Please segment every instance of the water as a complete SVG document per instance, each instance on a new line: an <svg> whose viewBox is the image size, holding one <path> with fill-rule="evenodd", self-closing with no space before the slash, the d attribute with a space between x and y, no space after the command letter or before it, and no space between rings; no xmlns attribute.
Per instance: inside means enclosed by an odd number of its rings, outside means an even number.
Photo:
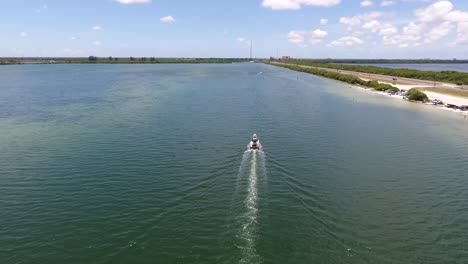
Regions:
<svg viewBox="0 0 468 264"><path fill-rule="evenodd" d="M266 65L248 63L220 65L42 65L4 66L0 71L0 263L355 263L468 263L468 121L461 115L362 91L337 82ZM244 152L252 133L258 133L265 152Z"/></svg>
<svg viewBox="0 0 468 264"><path fill-rule="evenodd" d="M451 71L464 72L468 72L468 65L467 63L463 63L437 64L401 64L385 63L381 64L375 63L377 64L358 64L357 65L370 66L389 68L402 69L413 69L417 70L436 71ZM357 64L350 64L351 65L355 65Z"/></svg>

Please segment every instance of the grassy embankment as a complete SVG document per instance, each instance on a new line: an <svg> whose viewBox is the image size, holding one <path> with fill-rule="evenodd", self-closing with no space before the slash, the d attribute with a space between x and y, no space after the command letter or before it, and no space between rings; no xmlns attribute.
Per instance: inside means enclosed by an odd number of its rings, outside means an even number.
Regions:
<svg viewBox="0 0 468 264"><path fill-rule="evenodd" d="M277 64L273 63L273 65L286 68L297 71L316 75L336 80L344 82L355 85L358 85L374 89L378 91L387 91L385 90L400 91L397 87L387 84L380 83L374 80L366 81L354 76L346 74L319 69L316 68L302 67L298 65L281 64Z"/></svg>
<svg viewBox="0 0 468 264"><path fill-rule="evenodd" d="M468 73L452 71L443 71L439 72L429 71L425 71L410 69L396 69L372 66L352 65L333 64L325 63L321 63L310 60L291 60L286 63L292 64L309 66L325 68L358 72L376 74L391 76L408 78L431 81L451 83L459 85L468 85Z"/></svg>

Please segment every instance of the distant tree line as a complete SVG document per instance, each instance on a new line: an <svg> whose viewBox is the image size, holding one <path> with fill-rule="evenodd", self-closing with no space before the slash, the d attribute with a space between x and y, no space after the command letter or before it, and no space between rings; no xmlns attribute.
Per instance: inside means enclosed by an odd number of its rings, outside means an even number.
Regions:
<svg viewBox="0 0 468 264"><path fill-rule="evenodd" d="M453 64L468 63L468 60L459 60L455 59L449 60L444 60L422 59L333 59L329 58L327 59L308 59L307 61L318 63L335 63L342 64L340 63L355 64Z"/></svg>
<svg viewBox="0 0 468 264"><path fill-rule="evenodd" d="M291 60L293 61L288 61L288 63L333 69L359 72L392 76L409 78L432 81L441 82L453 83L459 85L468 85L468 73L463 72L449 71L442 71L438 72L432 71L425 71L410 69L398 69L379 67L373 66L351 65L320 63L308 60Z"/></svg>
<svg viewBox="0 0 468 264"><path fill-rule="evenodd" d="M245 58L167 58L143 57L137 58L132 56L127 58L119 58L110 56L108 57L100 58L96 56L89 56L87 60L82 58L71 59L67 59L62 62L69 63L127 63L131 64L144 63L223 63L244 62L249 60Z"/></svg>

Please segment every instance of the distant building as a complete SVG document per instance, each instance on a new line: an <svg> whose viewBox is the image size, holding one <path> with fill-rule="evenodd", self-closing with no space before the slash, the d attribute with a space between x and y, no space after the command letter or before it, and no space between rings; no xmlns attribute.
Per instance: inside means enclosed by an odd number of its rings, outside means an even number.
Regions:
<svg viewBox="0 0 468 264"><path fill-rule="evenodd" d="M285 60L286 61L291 59L291 57L289 56L282 56L281 60Z"/></svg>

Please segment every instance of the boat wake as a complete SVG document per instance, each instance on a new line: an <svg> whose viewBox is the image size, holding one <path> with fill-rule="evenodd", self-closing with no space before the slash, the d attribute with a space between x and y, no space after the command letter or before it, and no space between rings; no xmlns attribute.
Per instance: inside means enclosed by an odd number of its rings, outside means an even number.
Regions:
<svg viewBox="0 0 468 264"><path fill-rule="evenodd" d="M263 152L258 150L253 151L249 150L244 153L243 161L240 168L239 173L248 173L247 184L247 191L246 196L243 202L243 208L239 218L239 232L237 236L238 240L237 246L241 251L241 256L240 263L256 263L261 262L260 257L256 251L257 226L258 216L258 182L260 178L258 176L265 176L264 163L265 156ZM263 179L266 177L260 177ZM250 165L249 167L245 165Z"/></svg>

